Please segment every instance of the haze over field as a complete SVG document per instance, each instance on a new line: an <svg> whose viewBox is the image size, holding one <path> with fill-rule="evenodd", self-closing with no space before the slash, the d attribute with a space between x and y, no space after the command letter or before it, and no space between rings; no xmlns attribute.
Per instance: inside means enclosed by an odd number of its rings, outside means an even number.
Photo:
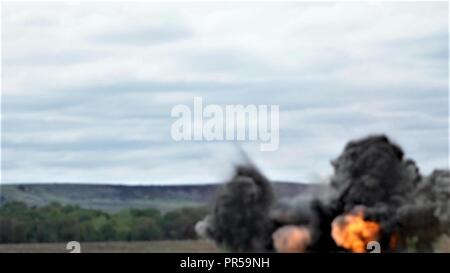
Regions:
<svg viewBox="0 0 450 273"><path fill-rule="evenodd" d="M448 167L449 156L448 91L448 3L293 3L72 3L4 3L2 17L3 76L2 97L2 183L75 182L134 184L167 184L221 182L228 177L236 154L232 144L220 142L174 142L170 136L170 108L179 103L191 105L193 96L201 96L207 104L280 104L280 148L275 152L259 152L259 143L243 143L243 147L271 180L313 182L320 182L333 172L329 161L339 155L347 141L373 133L385 133L402 145L407 156L415 159L422 173L429 174L432 169Z"/></svg>

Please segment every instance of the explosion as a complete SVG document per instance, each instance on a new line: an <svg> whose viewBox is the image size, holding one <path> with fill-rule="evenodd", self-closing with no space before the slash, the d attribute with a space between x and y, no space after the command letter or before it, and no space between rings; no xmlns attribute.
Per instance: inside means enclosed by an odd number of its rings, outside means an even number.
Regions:
<svg viewBox="0 0 450 273"><path fill-rule="evenodd" d="M348 142L338 157L332 161L334 172L326 189L326 195L298 199L293 197L292 202L277 199L271 186L271 181L267 178L252 164L237 167L234 176L224 186L218 195L210 215L197 225L197 231L202 235L215 241L219 245L236 252L366 252L368 242L377 241L381 251L412 252L425 252L438 251L434 246L443 236L450 235L450 172L446 170L436 170L427 176L423 176L413 160L404 157L403 149L384 135L376 135Z"/></svg>
<svg viewBox="0 0 450 273"><path fill-rule="evenodd" d="M368 221L364 219L364 209L361 207L356 207L351 213L339 216L332 222L332 237L336 243L338 245L353 252L360 253L366 252L366 247L369 242L378 240L380 232L380 225L373 221Z"/></svg>

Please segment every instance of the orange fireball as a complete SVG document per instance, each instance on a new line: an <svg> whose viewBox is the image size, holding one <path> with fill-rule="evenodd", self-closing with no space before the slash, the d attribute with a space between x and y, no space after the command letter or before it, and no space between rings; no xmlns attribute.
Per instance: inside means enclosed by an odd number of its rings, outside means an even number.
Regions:
<svg viewBox="0 0 450 273"><path fill-rule="evenodd" d="M311 241L311 236L310 232L308 228L303 226L288 225L280 228L275 231L272 236L274 246L277 252L284 253L301 253L305 252L307 248Z"/></svg>
<svg viewBox="0 0 450 273"><path fill-rule="evenodd" d="M332 237L337 245L357 253L362 253L366 252L366 246L368 242L378 240L381 228L377 222L364 220L364 211L363 207L356 207L352 212L337 217L332 223Z"/></svg>

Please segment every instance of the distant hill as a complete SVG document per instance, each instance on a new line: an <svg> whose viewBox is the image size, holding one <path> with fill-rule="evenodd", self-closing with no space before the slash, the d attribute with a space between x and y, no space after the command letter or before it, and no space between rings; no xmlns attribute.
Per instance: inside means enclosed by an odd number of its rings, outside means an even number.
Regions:
<svg viewBox="0 0 450 273"><path fill-rule="evenodd" d="M86 208L91 208L109 212L115 212L127 208L155 208L164 212L181 207L188 206L197 206L206 205L212 202L221 184L193 185L167 186L134 186L114 185L92 184L60 184L8 184L0 186L0 204L10 201L20 201L32 206L42 206L54 201L64 204L74 204ZM277 182L273 184L276 195L281 198L286 198L310 193L312 189L316 187L315 185L296 183Z"/></svg>

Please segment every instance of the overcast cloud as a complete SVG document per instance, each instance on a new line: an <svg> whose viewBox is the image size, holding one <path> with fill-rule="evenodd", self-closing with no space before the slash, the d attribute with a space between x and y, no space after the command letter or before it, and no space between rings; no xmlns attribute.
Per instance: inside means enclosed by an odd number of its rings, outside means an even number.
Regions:
<svg viewBox="0 0 450 273"><path fill-rule="evenodd" d="M204 103L224 104L280 104L280 146L277 152L259 152L259 143L243 143L244 148L271 179L308 182L322 182L332 171L329 161L339 154L348 140L372 133L386 133L404 147L407 157L415 159L424 174L435 168L448 168L449 157L448 66L448 4L444 2L422 3L249 3L227 3L164 4L150 3L53 4L3 3L2 26L3 37L2 136L2 182L92 182L143 184L170 184L218 182L227 176L236 154L233 144L218 142L175 142L170 138L171 108L180 103L191 105L193 96L203 96Z"/></svg>

